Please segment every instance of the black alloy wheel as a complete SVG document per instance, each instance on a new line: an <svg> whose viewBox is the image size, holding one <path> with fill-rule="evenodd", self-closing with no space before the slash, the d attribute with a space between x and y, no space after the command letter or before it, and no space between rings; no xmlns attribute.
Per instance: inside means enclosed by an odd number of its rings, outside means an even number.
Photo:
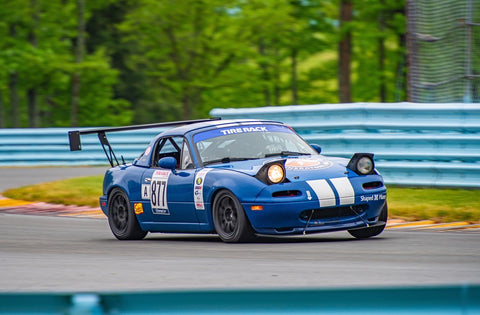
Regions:
<svg viewBox="0 0 480 315"><path fill-rule="evenodd" d="M137 240L142 239L146 236L147 232L142 230L132 208L127 194L121 188L115 188L110 194L108 200L108 220L110 228L115 237L120 240Z"/></svg>
<svg viewBox="0 0 480 315"><path fill-rule="evenodd" d="M227 190L221 190L216 196L214 200L212 209L213 219L216 231L222 240L222 241L231 243L236 242L245 242L249 241L253 238L254 234L253 230L240 203L234 194Z"/></svg>

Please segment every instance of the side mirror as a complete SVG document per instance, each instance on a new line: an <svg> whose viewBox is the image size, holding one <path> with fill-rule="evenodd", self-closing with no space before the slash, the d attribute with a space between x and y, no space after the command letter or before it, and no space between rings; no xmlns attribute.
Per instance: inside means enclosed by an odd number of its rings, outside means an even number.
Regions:
<svg viewBox="0 0 480 315"><path fill-rule="evenodd" d="M175 170L177 163L176 159L173 157L163 157L158 161L158 165L160 168L169 169L173 171Z"/></svg>
<svg viewBox="0 0 480 315"><path fill-rule="evenodd" d="M320 154L322 150L320 146L316 144L310 144L311 147Z"/></svg>

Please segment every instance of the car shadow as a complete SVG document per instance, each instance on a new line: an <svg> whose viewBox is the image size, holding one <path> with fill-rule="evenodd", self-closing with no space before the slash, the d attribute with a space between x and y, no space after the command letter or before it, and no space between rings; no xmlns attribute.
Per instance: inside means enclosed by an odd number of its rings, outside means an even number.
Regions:
<svg viewBox="0 0 480 315"><path fill-rule="evenodd" d="M386 239L385 237L379 236L367 239L357 239L345 233L339 232L328 234L326 234L283 236L274 236L258 235L253 239L251 241L238 244L280 244L303 243L324 243L347 242L377 241L381 241ZM204 234L161 234L151 233L142 241L163 241L176 242L223 243L219 236L212 234L202 235Z"/></svg>

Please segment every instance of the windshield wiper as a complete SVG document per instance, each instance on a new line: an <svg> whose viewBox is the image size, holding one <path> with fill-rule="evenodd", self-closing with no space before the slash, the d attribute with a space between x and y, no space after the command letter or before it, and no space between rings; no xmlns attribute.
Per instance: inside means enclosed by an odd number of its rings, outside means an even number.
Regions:
<svg viewBox="0 0 480 315"><path fill-rule="evenodd" d="M280 156L291 156L308 155L312 155L309 153L300 152L288 151L280 151L282 152L275 153L265 154L265 157Z"/></svg>
<svg viewBox="0 0 480 315"><path fill-rule="evenodd" d="M224 158L213 160L207 161L203 163L204 167L206 165L220 163L229 163L235 161L242 161L254 159L255 158L240 158L228 157L224 157Z"/></svg>

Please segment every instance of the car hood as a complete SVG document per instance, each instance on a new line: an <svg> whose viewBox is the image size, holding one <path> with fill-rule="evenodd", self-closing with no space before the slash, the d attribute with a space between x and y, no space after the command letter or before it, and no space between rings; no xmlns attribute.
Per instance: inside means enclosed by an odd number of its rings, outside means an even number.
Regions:
<svg viewBox="0 0 480 315"><path fill-rule="evenodd" d="M312 156L304 156L280 158L272 158L252 160L243 161L212 165L208 168L223 169L240 172L251 176L255 176L263 165L276 160L281 161L285 160L286 176L290 182L337 177L344 177L347 170L346 166L348 163L348 159L332 157L328 157L321 155L314 155Z"/></svg>

